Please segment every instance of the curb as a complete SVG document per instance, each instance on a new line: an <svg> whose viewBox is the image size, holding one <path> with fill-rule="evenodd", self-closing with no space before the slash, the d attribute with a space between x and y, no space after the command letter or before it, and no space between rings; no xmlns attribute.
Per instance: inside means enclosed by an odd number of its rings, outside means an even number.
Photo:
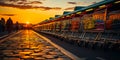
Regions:
<svg viewBox="0 0 120 60"><path fill-rule="evenodd" d="M4 39L4 38L9 36L10 35L15 33L16 32L13 32L6 34L0 37L0 40Z"/></svg>
<svg viewBox="0 0 120 60"><path fill-rule="evenodd" d="M17 31L19 32L13 32L9 34L5 35L1 37L0 38L0 43L1 43L7 39L21 32L22 31Z"/></svg>
<svg viewBox="0 0 120 60"><path fill-rule="evenodd" d="M41 35L34 31L33 32L43 39L50 43L51 44L55 47L57 48L63 53L69 57L74 60L86 60L81 58L80 58L70 52L65 49L54 43L49 39Z"/></svg>

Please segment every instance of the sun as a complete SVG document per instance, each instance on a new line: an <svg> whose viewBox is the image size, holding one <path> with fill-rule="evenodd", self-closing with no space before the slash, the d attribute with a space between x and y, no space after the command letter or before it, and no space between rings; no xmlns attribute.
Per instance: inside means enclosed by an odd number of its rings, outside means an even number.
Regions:
<svg viewBox="0 0 120 60"><path fill-rule="evenodd" d="M26 22L26 24L30 24L30 22Z"/></svg>

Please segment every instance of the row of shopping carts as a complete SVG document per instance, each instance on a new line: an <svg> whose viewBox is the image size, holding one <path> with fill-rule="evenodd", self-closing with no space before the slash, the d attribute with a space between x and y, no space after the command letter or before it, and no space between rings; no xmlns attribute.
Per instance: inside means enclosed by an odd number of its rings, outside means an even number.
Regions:
<svg viewBox="0 0 120 60"><path fill-rule="evenodd" d="M97 49L110 50L120 51L120 33L118 32L113 32L109 31L105 32L99 31L101 32L91 31L93 32L88 31L80 32L58 32L46 31L42 31L40 32L54 37L62 41L68 42L68 43L77 45L81 47L93 49Z"/></svg>

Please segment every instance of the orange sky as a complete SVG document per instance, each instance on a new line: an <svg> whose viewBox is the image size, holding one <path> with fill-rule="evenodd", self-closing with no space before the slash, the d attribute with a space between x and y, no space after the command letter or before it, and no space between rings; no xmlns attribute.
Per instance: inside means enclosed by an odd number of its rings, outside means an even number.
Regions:
<svg viewBox="0 0 120 60"><path fill-rule="evenodd" d="M75 6L87 6L96 2L103 1L101 0L88 0L90 1L86 0L56 0L58 1L54 0L0 0L0 18L3 18L1 17L5 18L6 21L10 16L14 22L19 21L17 22L24 23L29 22L33 24L35 24L47 19L51 18L49 17L54 17L56 15L62 15L64 11L68 10L69 11L73 11Z"/></svg>
<svg viewBox="0 0 120 60"><path fill-rule="evenodd" d="M11 17L14 21L15 23L17 21L22 23L29 22L34 24L42 21L46 19L49 19L49 17L54 17L56 13L57 14L62 14L63 11L62 10L60 11L59 9L59 12L55 10L42 11L38 9L26 9L24 10L10 7L1 7L0 5L0 14L6 14L6 16L2 15L0 15L0 17L4 17L6 21L9 17ZM8 16L7 14L11 14L12 16Z"/></svg>

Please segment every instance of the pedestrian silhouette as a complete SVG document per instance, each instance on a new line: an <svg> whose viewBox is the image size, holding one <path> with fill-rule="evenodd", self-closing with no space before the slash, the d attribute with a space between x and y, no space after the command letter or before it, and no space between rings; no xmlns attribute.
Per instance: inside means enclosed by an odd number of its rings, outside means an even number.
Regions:
<svg viewBox="0 0 120 60"><path fill-rule="evenodd" d="M8 32L9 33L13 31L13 22L11 18L9 18L6 23L6 28Z"/></svg>

